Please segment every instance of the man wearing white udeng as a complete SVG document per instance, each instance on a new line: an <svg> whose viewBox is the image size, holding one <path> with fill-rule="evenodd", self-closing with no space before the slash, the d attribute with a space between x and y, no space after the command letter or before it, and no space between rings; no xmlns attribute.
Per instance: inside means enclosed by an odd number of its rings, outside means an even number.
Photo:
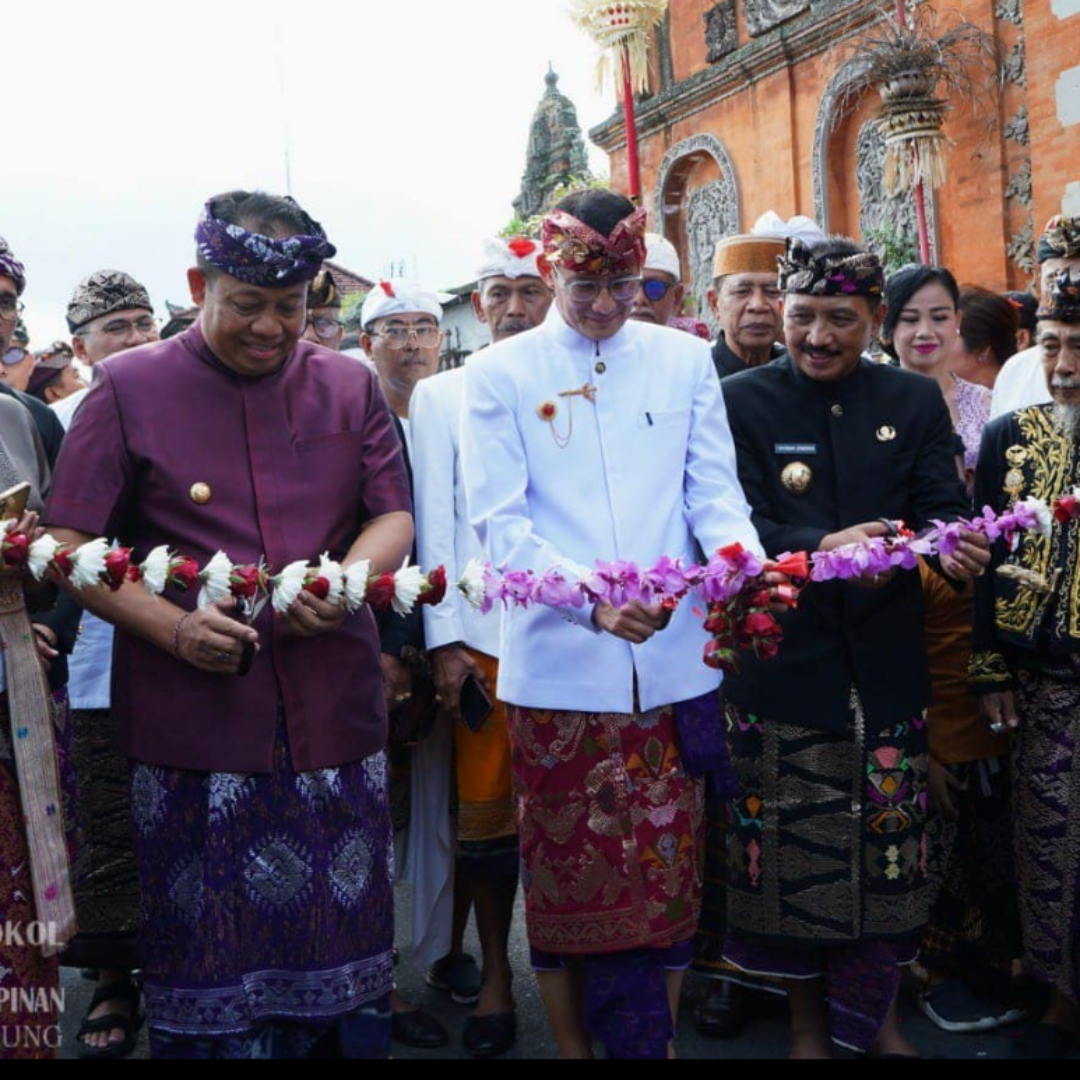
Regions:
<svg viewBox="0 0 1080 1080"><path fill-rule="evenodd" d="M548 1012L563 1058L590 1058L595 1038L614 1059L667 1059L674 1035L673 1013L700 915L704 772L678 738L681 724L713 732L711 765L723 754L717 692L721 677L702 663L708 638L689 600L672 616L659 609L512 610L503 620L499 699L508 703L530 946ZM571 580L588 575L596 560L623 559L651 568L662 556L694 562L698 542L707 553L733 543L762 552L736 472L734 447L708 344L676 331L630 321L645 259L645 212L610 191L590 190L565 198L545 221L541 270L557 299L545 325L474 358L467 370L462 448L468 506L488 556L498 567L542 573L559 566Z"/></svg>

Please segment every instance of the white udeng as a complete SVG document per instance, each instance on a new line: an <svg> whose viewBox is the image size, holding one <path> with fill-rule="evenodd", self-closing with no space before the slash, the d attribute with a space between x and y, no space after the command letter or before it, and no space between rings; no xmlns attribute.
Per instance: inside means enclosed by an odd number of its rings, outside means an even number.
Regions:
<svg viewBox="0 0 1080 1080"><path fill-rule="evenodd" d="M279 614L285 615L304 590L309 572L309 565L304 562L297 562L287 567L277 579L274 584L273 599L273 609Z"/></svg>
<svg viewBox="0 0 1080 1080"><path fill-rule="evenodd" d="M77 589L86 589L100 585L106 569L106 561L110 548L109 542L103 538L89 542L76 550L73 556L74 569L70 580L73 587Z"/></svg>
<svg viewBox="0 0 1080 1080"><path fill-rule="evenodd" d="M233 567L231 559L224 553L218 552L207 566L203 573L203 587L198 598L198 610L205 610L211 606L228 598L231 592L231 578Z"/></svg>
<svg viewBox="0 0 1080 1080"><path fill-rule="evenodd" d="M399 616L407 616L412 612L427 583L427 578L419 568L409 565L410 560L406 560L405 566L394 575L395 594L392 604L393 609Z"/></svg>

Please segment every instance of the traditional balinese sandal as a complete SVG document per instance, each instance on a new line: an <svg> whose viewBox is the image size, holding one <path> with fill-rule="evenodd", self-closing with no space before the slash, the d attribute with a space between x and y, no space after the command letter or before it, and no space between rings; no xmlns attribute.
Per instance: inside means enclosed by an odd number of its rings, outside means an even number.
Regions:
<svg viewBox="0 0 1080 1080"><path fill-rule="evenodd" d="M140 1033L145 1023L141 991L129 980L102 987L95 993L76 1038L78 1045L77 1056L83 1060L111 1061L127 1059L136 1051ZM111 1014L95 1019L89 1019L89 1015L96 1009L111 1002L126 1002L133 1006L134 1016L130 1017L122 1014ZM100 1048L88 1046L85 1040L88 1035L109 1034L117 1030L124 1034L123 1041Z"/></svg>

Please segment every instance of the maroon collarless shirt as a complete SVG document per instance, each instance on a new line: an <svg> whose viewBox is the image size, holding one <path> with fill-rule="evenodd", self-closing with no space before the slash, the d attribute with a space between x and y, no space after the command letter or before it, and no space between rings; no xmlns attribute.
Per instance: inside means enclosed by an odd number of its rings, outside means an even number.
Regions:
<svg viewBox="0 0 1080 1080"><path fill-rule="evenodd" d="M180 337L117 356L98 367L94 386L77 413L57 467L45 517L49 525L112 538L134 548L139 561L160 544L204 564L222 550L239 566L265 558L274 573L295 561L316 561L323 552L342 560L368 520L412 509L400 444L375 377L362 363L302 341L279 372L260 378L243 378L219 363L197 325ZM294 767L300 772L339 767L381 751L386 745L387 722L377 630L369 608L350 618L339 633L308 640L288 637L268 606L256 623L263 649L246 679L203 674L142 640L121 632L116 637L112 708L121 749L135 760L158 766L208 772L270 773L278 725L279 703L283 703ZM168 599L191 611L198 597L169 591ZM210 502L195 501L199 484L210 488Z"/></svg>

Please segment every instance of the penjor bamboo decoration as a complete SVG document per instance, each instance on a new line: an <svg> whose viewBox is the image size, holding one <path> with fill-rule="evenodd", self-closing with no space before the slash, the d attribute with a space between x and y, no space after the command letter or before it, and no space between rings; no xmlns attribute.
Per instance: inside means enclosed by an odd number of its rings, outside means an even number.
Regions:
<svg viewBox="0 0 1080 1080"><path fill-rule="evenodd" d="M579 27L589 34L602 50L597 70L598 85L601 91L611 82L622 97L626 119L628 155L631 195L635 202L640 202L642 193L637 139L635 94L647 89L649 53L652 33L666 15L670 0L574 0L573 16Z"/></svg>
<svg viewBox="0 0 1080 1080"><path fill-rule="evenodd" d="M931 259L925 197L946 183L948 139L944 130L946 118L955 101L970 101L978 114L996 116L997 106L993 96L997 73L998 49L992 38L982 29L956 16L948 29L932 8L920 5L910 12L904 0L888 0L870 28L851 49L859 65L858 75L845 86L838 115L844 114L866 90L877 88L883 102L876 119L886 143L884 186L888 196L912 195L919 219L921 255L925 263Z"/></svg>

